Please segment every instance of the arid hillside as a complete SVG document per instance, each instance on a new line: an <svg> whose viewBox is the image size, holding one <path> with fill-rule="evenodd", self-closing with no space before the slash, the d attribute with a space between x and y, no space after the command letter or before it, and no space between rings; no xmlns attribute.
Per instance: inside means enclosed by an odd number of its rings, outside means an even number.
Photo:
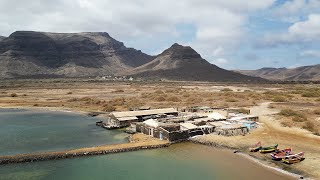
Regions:
<svg viewBox="0 0 320 180"><path fill-rule="evenodd" d="M241 70L235 71L247 75L252 76L259 77L271 80L279 80L284 81L282 80L289 81L320 81L320 63L319 65L309 66L304 66L291 69L283 68L264 68L256 70Z"/></svg>

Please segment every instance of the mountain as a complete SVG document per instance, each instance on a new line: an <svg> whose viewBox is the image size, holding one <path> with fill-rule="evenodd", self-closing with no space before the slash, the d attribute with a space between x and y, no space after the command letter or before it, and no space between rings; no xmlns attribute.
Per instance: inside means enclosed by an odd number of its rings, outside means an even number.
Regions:
<svg viewBox="0 0 320 180"><path fill-rule="evenodd" d="M109 34L104 32L67 33L55 33L24 31L18 31L13 33L7 38L0 40L0 78L38 77L83 77L115 74L129 70L149 62L153 59L153 57L132 48L125 47L123 43L116 40L109 36Z"/></svg>
<svg viewBox="0 0 320 180"><path fill-rule="evenodd" d="M1 41L7 37L1 36L0 37L0 41Z"/></svg>
<svg viewBox="0 0 320 180"><path fill-rule="evenodd" d="M310 66L304 66L290 69L284 68L264 68L256 70L241 70L235 71L246 75L252 76L259 77L271 80L275 80L294 81L320 81L320 64L316 65Z"/></svg>
<svg viewBox="0 0 320 180"><path fill-rule="evenodd" d="M190 81L243 81L266 81L261 78L247 76L234 72L222 69L204 60L196 51L191 48L175 44L157 56L150 56L132 48L128 48L122 43L112 38L108 33L102 32L66 33L57 33L26 31L16 31L9 36L0 40L0 78L40 78L63 77L92 77L110 75L128 75L145 79L160 79Z"/></svg>
<svg viewBox="0 0 320 180"><path fill-rule="evenodd" d="M262 79L248 76L238 73L230 71L220 68L215 65L211 64L207 61L202 58L195 50L188 46L183 46L178 44L174 44L168 49L159 55L155 57L155 59L150 62L143 65L132 70L127 74L136 77L143 78L176 80L191 81L265 81Z"/></svg>

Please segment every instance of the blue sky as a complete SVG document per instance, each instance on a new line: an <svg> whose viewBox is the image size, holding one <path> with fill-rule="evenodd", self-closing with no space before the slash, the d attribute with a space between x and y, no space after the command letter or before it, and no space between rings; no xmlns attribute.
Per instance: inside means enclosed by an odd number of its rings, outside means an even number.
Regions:
<svg viewBox="0 0 320 180"><path fill-rule="evenodd" d="M176 1L166 0L124 0L120 1L112 0L35 0L31 1L15 0L1 0L0 5L0 35L8 36L16 30L28 30L54 32L72 32L95 31L107 32L116 39L124 42L126 46L135 48L152 55L158 54L175 43L191 46L207 60L212 63L227 69L255 69L265 67L286 67L290 68L305 65L320 64L320 0L260 0L256 1L238 0L180 0Z"/></svg>

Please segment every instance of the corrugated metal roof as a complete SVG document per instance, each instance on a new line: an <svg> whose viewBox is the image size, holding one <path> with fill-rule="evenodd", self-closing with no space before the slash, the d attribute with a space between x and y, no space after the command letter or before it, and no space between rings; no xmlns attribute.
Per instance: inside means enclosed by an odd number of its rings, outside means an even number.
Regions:
<svg viewBox="0 0 320 180"><path fill-rule="evenodd" d="M132 117L126 117L116 118L120 121L127 121L134 120L138 120L138 118L134 116Z"/></svg>
<svg viewBox="0 0 320 180"><path fill-rule="evenodd" d="M160 114L173 113L177 113L178 111L176 109L172 108L167 108L163 109L155 109L149 110L133 111L116 112L111 113L114 117L119 118L123 117L144 116Z"/></svg>
<svg viewBox="0 0 320 180"><path fill-rule="evenodd" d="M191 123L181 123L179 124L187 129L196 129L199 127Z"/></svg>
<svg viewBox="0 0 320 180"><path fill-rule="evenodd" d="M213 119L218 120L226 119L226 117L221 114L217 112L213 112L213 113L208 114L208 117Z"/></svg>

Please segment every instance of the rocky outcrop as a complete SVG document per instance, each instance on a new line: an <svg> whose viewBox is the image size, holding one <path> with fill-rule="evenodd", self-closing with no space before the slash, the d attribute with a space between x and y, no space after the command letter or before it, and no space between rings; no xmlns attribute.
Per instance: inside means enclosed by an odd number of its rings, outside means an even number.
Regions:
<svg viewBox="0 0 320 180"><path fill-rule="evenodd" d="M189 81L221 81L244 82L266 82L261 78L251 77L234 72L228 71L210 63L204 59L194 50L188 46L183 46L178 44L174 44L168 49L163 52L150 62L146 64L136 68L129 72L130 75L137 77L144 78L176 80Z"/></svg>
<svg viewBox="0 0 320 180"><path fill-rule="evenodd" d="M1 36L0 37L0 41L1 41L7 37Z"/></svg>

